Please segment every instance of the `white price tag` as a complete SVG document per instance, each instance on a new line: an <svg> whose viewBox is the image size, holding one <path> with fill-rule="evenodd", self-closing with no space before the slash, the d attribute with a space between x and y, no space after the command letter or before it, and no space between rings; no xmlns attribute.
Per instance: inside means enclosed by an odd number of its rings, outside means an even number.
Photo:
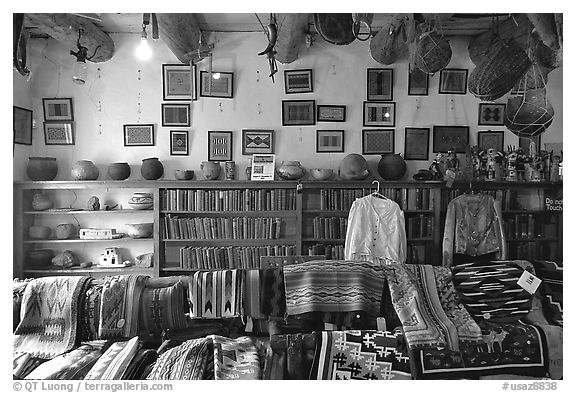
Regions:
<svg viewBox="0 0 576 393"><path fill-rule="evenodd" d="M542 280L525 270L519 279L517 283L517 284L531 294L534 294L538 288Z"/></svg>
<svg viewBox="0 0 576 393"><path fill-rule="evenodd" d="M377 323L377 330L380 331L386 331L386 321L384 317L377 317L376 321Z"/></svg>

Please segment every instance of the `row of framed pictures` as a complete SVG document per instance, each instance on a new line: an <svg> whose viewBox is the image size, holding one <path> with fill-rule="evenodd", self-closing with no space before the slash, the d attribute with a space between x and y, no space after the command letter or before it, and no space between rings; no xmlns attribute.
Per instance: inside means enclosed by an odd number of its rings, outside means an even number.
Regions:
<svg viewBox="0 0 576 393"><path fill-rule="evenodd" d="M316 106L315 100L282 100L282 126L298 126L315 125L316 121L321 122L342 122L346 121L346 106L342 105L320 105ZM363 106L363 125L368 126L393 127L395 124L395 114L396 102L376 102L364 101Z"/></svg>
<svg viewBox="0 0 576 393"><path fill-rule="evenodd" d="M196 77L197 73L195 64L190 65L182 64L162 64L163 101L177 101L198 100ZM234 76L233 72L218 72L214 71L210 73L206 71L200 71L200 97L233 98L234 90Z"/></svg>

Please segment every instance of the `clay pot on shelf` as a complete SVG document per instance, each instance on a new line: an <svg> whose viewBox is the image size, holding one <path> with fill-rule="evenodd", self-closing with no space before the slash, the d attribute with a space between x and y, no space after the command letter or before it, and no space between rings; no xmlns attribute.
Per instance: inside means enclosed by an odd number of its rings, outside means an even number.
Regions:
<svg viewBox="0 0 576 393"><path fill-rule="evenodd" d="M361 155L353 153L348 155L344 157L340 164L339 169L339 174L342 179L347 180L364 180L369 174L368 164L365 158Z"/></svg>
<svg viewBox="0 0 576 393"><path fill-rule="evenodd" d="M221 170L221 165L217 162L207 161L203 161L200 166L204 176L207 180L215 180L219 178Z"/></svg>
<svg viewBox="0 0 576 393"><path fill-rule="evenodd" d="M72 179L79 181L90 180L94 180L98 179L99 175L99 170L93 162L89 160L78 160L73 166L71 170Z"/></svg>
<svg viewBox="0 0 576 393"><path fill-rule="evenodd" d="M378 164L378 172L384 180L398 180L402 178L406 172L407 167L406 163L399 153L398 154L394 154L383 154L381 159Z"/></svg>
<svg viewBox="0 0 576 393"><path fill-rule="evenodd" d="M125 224L128 229L127 234L132 238L148 238L152 236L154 223L141 223L137 224Z"/></svg>
<svg viewBox="0 0 576 393"><path fill-rule="evenodd" d="M29 235L30 239L37 239L41 240L49 238L51 233L51 228L46 226L38 226L34 225L29 227Z"/></svg>
<svg viewBox="0 0 576 393"><path fill-rule="evenodd" d="M142 177L147 180L156 180L163 176L164 172L164 168L162 163L155 156L150 158L146 158L142 160L141 173Z"/></svg>
<svg viewBox="0 0 576 393"><path fill-rule="evenodd" d="M330 179L332 177L333 173L332 169L325 169L315 168L310 170L310 173L312 177L316 180L320 180L321 181Z"/></svg>
<svg viewBox="0 0 576 393"><path fill-rule="evenodd" d="M26 263L26 267L33 268L45 268L51 266L51 261L55 254L52 249L37 249L28 251L27 256Z"/></svg>
<svg viewBox="0 0 576 393"><path fill-rule="evenodd" d="M128 163L124 162L117 162L109 165L107 172L109 177L113 180L124 180L129 177L131 173L131 169Z"/></svg>
<svg viewBox="0 0 576 393"><path fill-rule="evenodd" d="M77 229L75 225L73 224L59 224L56 228L56 238L59 239L69 239L75 237L77 234Z"/></svg>
<svg viewBox="0 0 576 393"><path fill-rule="evenodd" d="M47 195L39 193L33 195L32 206L33 210L41 211L49 209L53 206L52 202Z"/></svg>
<svg viewBox="0 0 576 393"><path fill-rule="evenodd" d="M153 197L151 193L141 192L135 192L128 201L129 206L134 209L139 210L144 210L152 208L154 204L153 201Z"/></svg>
<svg viewBox="0 0 576 393"><path fill-rule="evenodd" d="M180 180L189 180L193 179L194 175L194 170L175 170L175 179Z"/></svg>
<svg viewBox="0 0 576 393"><path fill-rule="evenodd" d="M57 175L58 171L58 166L55 157L29 157L29 159L26 170L27 175L31 180L36 181L49 181L54 180Z"/></svg>
<svg viewBox="0 0 576 393"><path fill-rule="evenodd" d="M301 178L304 176L305 172L304 168L302 168L299 161L283 161L281 166L277 168L277 172L279 176L283 179L288 180L296 180Z"/></svg>

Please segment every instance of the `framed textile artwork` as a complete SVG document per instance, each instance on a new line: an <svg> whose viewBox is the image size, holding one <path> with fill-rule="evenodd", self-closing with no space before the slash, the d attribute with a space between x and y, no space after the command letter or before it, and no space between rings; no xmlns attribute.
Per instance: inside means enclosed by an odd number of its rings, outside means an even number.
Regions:
<svg viewBox="0 0 576 393"><path fill-rule="evenodd" d="M446 68L441 70L440 76L439 89L439 94L466 94L468 70L466 69L448 69Z"/></svg>
<svg viewBox="0 0 576 393"><path fill-rule="evenodd" d="M346 105L317 105L317 122L346 122Z"/></svg>
<svg viewBox="0 0 576 393"><path fill-rule="evenodd" d="M44 127L45 145L75 145L74 122L44 122Z"/></svg>
<svg viewBox="0 0 576 393"><path fill-rule="evenodd" d="M274 153L274 130L264 130L244 129L242 132L242 155L263 154L270 154Z"/></svg>
<svg viewBox="0 0 576 393"><path fill-rule="evenodd" d="M529 155L530 153L530 146L532 139L535 143L535 151L538 152L541 150L541 135L539 135L535 137L518 137L518 146L523 149L523 151L525 155ZM560 152L556 151L555 153L557 154Z"/></svg>
<svg viewBox="0 0 576 393"><path fill-rule="evenodd" d="M32 121L33 111L28 109L22 108L17 106L13 106L13 142L19 144L32 145Z"/></svg>
<svg viewBox="0 0 576 393"><path fill-rule="evenodd" d="M393 69L367 68L367 101L391 101L393 98Z"/></svg>
<svg viewBox="0 0 576 393"><path fill-rule="evenodd" d="M383 129L381 130L362 130L362 154L381 154L394 153L394 139L395 129Z"/></svg>
<svg viewBox="0 0 576 393"><path fill-rule="evenodd" d="M162 64L163 90L163 99L166 101L173 100L197 100L196 77L196 65L176 64Z"/></svg>
<svg viewBox="0 0 576 393"><path fill-rule="evenodd" d="M124 126L124 146L154 146L154 124L129 124Z"/></svg>
<svg viewBox="0 0 576 393"><path fill-rule="evenodd" d="M72 98L43 98L44 120L47 121L74 121L73 113Z"/></svg>
<svg viewBox="0 0 576 393"><path fill-rule="evenodd" d="M454 148L456 153L464 153L466 147L469 143L469 126L433 126L433 152L440 152L445 153Z"/></svg>
<svg viewBox="0 0 576 393"><path fill-rule="evenodd" d="M304 93L313 92L313 88L312 69L305 69L303 70L284 70L285 94Z"/></svg>
<svg viewBox="0 0 576 393"><path fill-rule="evenodd" d="M344 152L344 130L316 130L316 153L335 152Z"/></svg>
<svg viewBox="0 0 576 393"><path fill-rule="evenodd" d="M429 142L429 128L417 128L405 127L405 144L404 160L428 160Z"/></svg>
<svg viewBox="0 0 576 393"><path fill-rule="evenodd" d="M477 142L478 146L481 151L489 149L489 148L493 148L502 153L504 149L504 131L492 131L478 131L478 137Z"/></svg>
<svg viewBox="0 0 576 393"><path fill-rule="evenodd" d="M282 125L285 126L311 125L315 124L315 100L282 100Z"/></svg>
<svg viewBox="0 0 576 393"><path fill-rule="evenodd" d="M480 103L478 113L478 125L504 125L504 121L505 111L506 104Z"/></svg>
<svg viewBox="0 0 576 393"><path fill-rule="evenodd" d="M232 131L208 131L208 161L228 161L232 160L232 139L233 135Z"/></svg>
<svg viewBox="0 0 576 393"><path fill-rule="evenodd" d="M217 79L213 77L211 78L209 72L201 71L200 74L200 97L233 98L233 72L213 72L212 75L220 75Z"/></svg>
<svg viewBox="0 0 576 393"><path fill-rule="evenodd" d="M190 104L184 103L166 103L161 104L162 110L162 127L190 127Z"/></svg>
<svg viewBox="0 0 576 393"><path fill-rule="evenodd" d="M363 109L363 126L375 126L384 127L388 126L393 127L395 124L395 102L369 102L365 101Z"/></svg>
<svg viewBox="0 0 576 393"><path fill-rule="evenodd" d="M418 68L414 67L415 69L409 70L408 79L408 96L428 96L429 75Z"/></svg>
<svg viewBox="0 0 576 393"><path fill-rule="evenodd" d="M170 131L170 155L188 155L189 149L188 135L188 131Z"/></svg>

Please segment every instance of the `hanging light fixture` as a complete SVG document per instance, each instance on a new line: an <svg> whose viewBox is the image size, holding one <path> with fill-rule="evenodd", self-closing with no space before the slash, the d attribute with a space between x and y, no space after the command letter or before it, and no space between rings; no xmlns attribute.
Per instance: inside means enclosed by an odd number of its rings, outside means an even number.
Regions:
<svg viewBox="0 0 576 393"><path fill-rule="evenodd" d="M72 78L74 83L84 85L87 79L88 70L86 60L91 60L96 54L101 45L97 46L92 56L88 57L88 49L80 44L80 40L83 29L79 29L78 35L77 46L78 50L75 52L71 50L70 54L76 57L76 61L73 68L73 74Z"/></svg>
<svg viewBox="0 0 576 393"><path fill-rule="evenodd" d="M140 44L137 47L135 52L137 57L141 60L149 60L152 55L152 51L148 43L146 28L146 24L142 24L142 28Z"/></svg>

